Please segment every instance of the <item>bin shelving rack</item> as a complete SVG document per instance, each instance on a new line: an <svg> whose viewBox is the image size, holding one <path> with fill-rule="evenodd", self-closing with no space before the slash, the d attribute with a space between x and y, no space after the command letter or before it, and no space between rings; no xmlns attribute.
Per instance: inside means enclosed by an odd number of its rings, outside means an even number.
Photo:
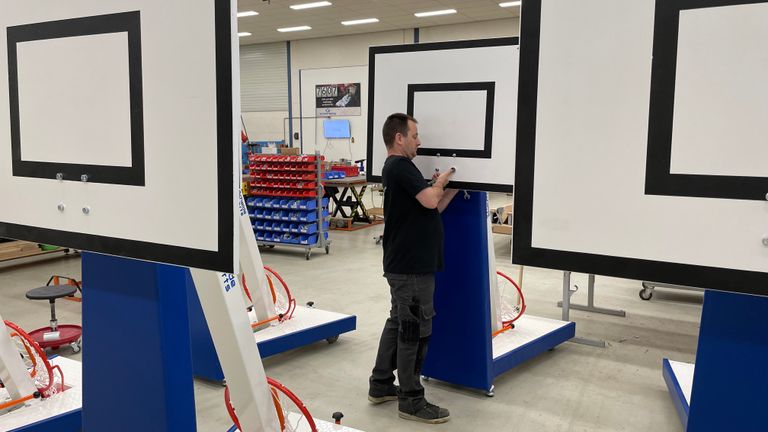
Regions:
<svg viewBox="0 0 768 432"><path fill-rule="evenodd" d="M323 156L317 154L311 155L272 155L254 154L249 156L250 184L250 195L246 202L258 244L270 247L280 246L299 247L305 249L305 256L308 261L313 248L323 248L328 255L330 248L330 242L327 237L329 227L328 198L323 198Z"/></svg>

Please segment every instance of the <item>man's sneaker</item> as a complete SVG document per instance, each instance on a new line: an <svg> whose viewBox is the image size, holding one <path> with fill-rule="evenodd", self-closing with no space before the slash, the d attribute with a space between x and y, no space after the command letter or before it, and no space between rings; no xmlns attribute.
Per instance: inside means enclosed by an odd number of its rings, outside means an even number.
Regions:
<svg viewBox="0 0 768 432"><path fill-rule="evenodd" d="M406 412L401 409L399 411L399 417L404 419L432 424L446 423L450 418L449 412L446 408L442 408L436 405L426 402L426 404L420 409L412 413Z"/></svg>
<svg viewBox="0 0 768 432"><path fill-rule="evenodd" d="M386 391L382 392L378 391L369 390L368 399L371 403L375 404L379 404L390 401L394 401L398 400L398 396L399 386L394 385Z"/></svg>

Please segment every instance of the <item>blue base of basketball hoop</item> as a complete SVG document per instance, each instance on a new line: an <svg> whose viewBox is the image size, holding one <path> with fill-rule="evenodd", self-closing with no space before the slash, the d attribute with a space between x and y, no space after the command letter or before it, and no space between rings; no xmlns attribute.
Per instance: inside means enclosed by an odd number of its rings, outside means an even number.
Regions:
<svg viewBox="0 0 768 432"><path fill-rule="evenodd" d="M576 331L574 323L523 315L515 324L515 328L504 332L492 339L490 283L491 265L488 247L488 213L487 194L483 192L459 192L442 214L445 234L445 271L437 274L434 304L437 314L433 321L433 330L423 370L424 376L462 386L485 391L492 395L494 378L517 365L541 354L574 337Z"/></svg>
<svg viewBox="0 0 768 432"><path fill-rule="evenodd" d="M768 426L768 412L765 408L765 401L768 396L768 374L765 369L768 354L768 297L755 296L707 290L704 301L696 360L687 419L680 415L687 431L731 430L746 431L766 430ZM672 396L677 408L679 397Z"/></svg>

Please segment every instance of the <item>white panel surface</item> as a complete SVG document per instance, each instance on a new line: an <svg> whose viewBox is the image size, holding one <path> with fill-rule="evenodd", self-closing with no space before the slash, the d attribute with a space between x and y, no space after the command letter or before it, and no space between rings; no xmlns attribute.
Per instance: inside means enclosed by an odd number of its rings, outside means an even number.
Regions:
<svg viewBox="0 0 768 432"><path fill-rule="evenodd" d="M685 402L690 406L692 388L695 369L695 364L680 362L669 360L669 362L675 377L682 391L685 398Z"/></svg>
<svg viewBox="0 0 768 432"><path fill-rule="evenodd" d="M495 359L511 351L534 341L546 335L562 328L570 324L569 322L534 316L525 314L514 323L515 327L500 334L492 339L493 358Z"/></svg>
<svg viewBox="0 0 768 432"><path fill-rule="evenodd" d="M19 409L0 415L0 430L7 431L19 428L76 410L80 410L82 406L82 366L80 362L59 356L49 361L53 367L58 365L63 371L66 390L46 399L34 399L26 403ZM7 395L6 389L0 389L0 400L4 400Z"/></svg>
<svg viewBox="0 0 768 432"><path fill-rule="evenodd" d="M279 338L297 332L320 326L344 319L349 317L349 315L318 309L301 306L297 306L291 319L281 322L274 321L270 323L270 327L254 333L254 338L257 343ZM251 321L256 317L251 314Z"/></svg>
<svg viewBox="0 0 768 432"><path fill-rule="evenodd" d="M471 188L481 190L511 190L514 180L519 50L517 45L505 45L386 53L375 54L375 67L374 98L372 106L372 129L368 163L372 176L380 176L387 154L381 131L387 116L396 112L407 112L408 85L417 84L494 82L495 86L491 158L469 158L419 155L413 161L426 177L430 179L436 168L445 171L454 165L457 170L451 181L475 184ZM485 105L478 106L479 99L476 93L458 96L458 92L447 92L442 95L417 93L414 99L415 118L419 121L419 131L423 147L473 148L478 146L476 139L484 137ZM441 100L446 103L438 108L435 103ZM426 111L427 107L433 108L433 112Z"/></svg>
<svg viewBox="0 0 768 432"><path fill-rule="evenodd" d="M22 42L18 47L20 113L23 160L121 166L131 166L131 152L130 107L128 78L128 42L126 33L104 34Z"/></svg>
<svg viewBox="0 0 768 432"><path fill-rule="evenodd" d="M231 30L236 28L236 3L232 1L229 21L223 10L230 9L230 1L134 0L61 2L56 0L0 1L0 127L0 199L9 205L0 205L0 234L4 224L42 229L48 243L125 256L232 271L237 266L236 206L239 176L239 95L238 40ZM79 181L80 176L60 180L12 175L10 90L7 28L133 12L140 13L142 106L143 110L144 186ZM23 157L36 160L123 167L132 163L126 117L128 113L126 31L85 36L54 38L17 44L20 73L20 110ZM211 264L212 259L198 259L192 265L179 250L192 251L213 258L223 244L235 257L231 264ZM230 77L227 63L217 65L226 51L216 40L231 40L233 54ZM19 228L3 235L40 242L39 235ZM221 147L230 145L234 156L231 164L217 160ZM232 79L232 99L217 84ZM229 129L218 120L232 111L233 120ZM218 106L219 97L231 100L232 106ZM176 251L173 259L164 260L166 253L156 250ZM72 243L87 237L87 246ZM152 249L151 259L144 253Z"/></svg>
<svg viewBox="0 0 768 432"><path fill-rule="evenodd" d="M768 79L768 50L764 49L768 36L768 4L763 3L680 11L680 20L671 167L671 173L768 177L768 140Z"/></svg>
<svg viewBox="0 0 768 432"><path fill-rule="evenodd" d="M439 149L453 149L484 150L485 113L487 94L482 91L445 91L443 92L420 92L415 94L414 103L414 117L426 127L418 132L423 147Z"/></svg>
<svg viewBox="0 0 768 432"><path fill-rule="evenodd" d="M590 0L579 2L567 0L542 0L534 177L532 244L535 248L760 272L768 271L768 249L760 242L768 230L768 202L743 200L645 195L645 184L655 0L618 1L612 0ZM727 114L731 119L748 113L737 111ZM735 151L744 154L745 147Z"/></svg>

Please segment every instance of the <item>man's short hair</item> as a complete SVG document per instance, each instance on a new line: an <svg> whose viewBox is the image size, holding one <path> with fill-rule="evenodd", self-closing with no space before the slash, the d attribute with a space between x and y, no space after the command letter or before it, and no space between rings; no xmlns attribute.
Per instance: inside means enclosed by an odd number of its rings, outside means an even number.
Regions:
<svg viewBox="0 0 768 432"><path fill-rule="evenodd" d="M408 134L408 120L418 124L418 121L410 115L402 113L395 113L390 115L389 115L384 124L382 130L383 139L387 148L391 148L394 144L396 134L399 133L405 136Z"/></svg>

